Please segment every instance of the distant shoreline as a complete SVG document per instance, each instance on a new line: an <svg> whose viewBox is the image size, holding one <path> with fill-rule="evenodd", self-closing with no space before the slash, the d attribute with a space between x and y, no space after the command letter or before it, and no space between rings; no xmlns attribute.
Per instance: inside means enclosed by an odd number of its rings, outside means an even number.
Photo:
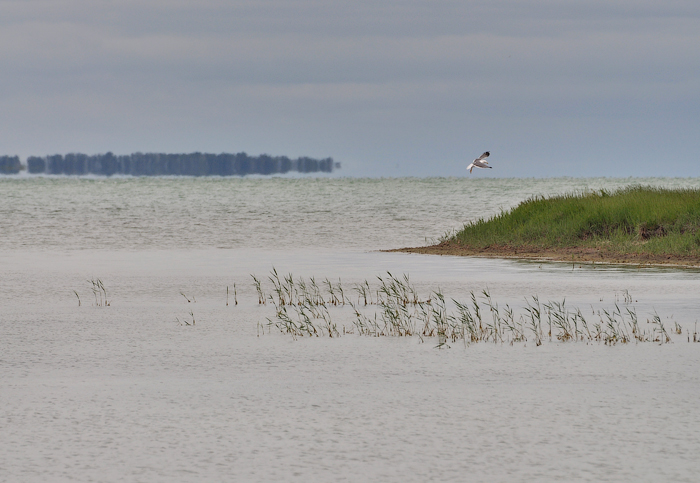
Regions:
<svg viewBox="0 0 700 483"><path fill-rule="evenodd" d="M302 157L294 159L284 156L272 156L264 154L256 156L249 155L244 152L234 153L143 153L139 152L126 155L118 155L108 152L104 154L90 155L79 153L49 155L41 157L29 156L24 166L18 156L0 156L0 174L18 174L25 169L30 174L66 175L71 176L96 175L108 176L119 175L145 176L232 176L284 174L289 172L310 173L322 172L330 173L341 166L330 157L321 159Z"/></svg>

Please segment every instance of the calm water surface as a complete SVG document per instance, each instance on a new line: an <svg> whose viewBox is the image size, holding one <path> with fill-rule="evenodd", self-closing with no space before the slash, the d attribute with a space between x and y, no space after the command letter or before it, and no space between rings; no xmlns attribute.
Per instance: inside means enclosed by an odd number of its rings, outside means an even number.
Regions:
<svg viewBox="0 0 700 483"><path fill-rule="evenodd" d="M95 179L4 177L0 179L0 331L0 435L0 481L429 481L696 481L700 448L698 345L685 341L698 319L699 271L382 253L377 250L426 244L470 221L509 209L528 197L641 184L700 188L700 179L445 179L131 178ZM457 300L487 288L498 303L520 308L525 296L538 295L543 300L562 300L589 313L620 303L626 290L642 319L657 311L669 328L678 322L684 329L669 345L606 346L562 343L461 346L436 351L432 342L351 336L297 340L258 328L275 314L258 304L250 273L265 279L273 267L283 274L341 280L346 287L387 273L409 274L421 294L439 289ZM100 278L109 290L110 307L97 307L87 279ZM235 286L239 304L226 306L226 288ZM194 327L179 323L192 315L198 320Z"/></svg>

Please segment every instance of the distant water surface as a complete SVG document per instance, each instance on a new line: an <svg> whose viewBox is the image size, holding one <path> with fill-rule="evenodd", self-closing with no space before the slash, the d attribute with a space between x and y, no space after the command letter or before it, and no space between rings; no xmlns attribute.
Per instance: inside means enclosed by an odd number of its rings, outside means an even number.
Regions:
<svg viewBox="0 0 700 483"><path fill-rule="evenodd" d="M134 178L0 177L0 186L3 202L0 206L0 249L117 249L266 248L271 250L316 247L337 249L374 250L424 244L479 218L486 218L515 206L526 198L587 190L614 189L635 184L674 187L700 187L700 178L673 179L641 178L630 179L584 178L526 179L424 178L360 179L346 178L190 178L184 177Z"/></svg>

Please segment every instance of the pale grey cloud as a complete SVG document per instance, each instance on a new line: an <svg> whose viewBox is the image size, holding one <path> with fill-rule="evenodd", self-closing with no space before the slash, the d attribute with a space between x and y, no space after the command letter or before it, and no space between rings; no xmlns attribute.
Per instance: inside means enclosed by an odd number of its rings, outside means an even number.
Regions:
<svg viewBox="0 0 700 483"><path fill-rule="evenodd" d="M700 75L700 6L693 2L511 1L249 1L144 1L26 0L0 2L0 111L0 143L8 154L39 154L68 151L243 151L336 157L350 174L464 174L464 162L487 148L493 151L494 175L526 175L531 174L700 175L698 131L700 100L697 87ZM656 166L660 155L669 161L667 167Z"/></svg>

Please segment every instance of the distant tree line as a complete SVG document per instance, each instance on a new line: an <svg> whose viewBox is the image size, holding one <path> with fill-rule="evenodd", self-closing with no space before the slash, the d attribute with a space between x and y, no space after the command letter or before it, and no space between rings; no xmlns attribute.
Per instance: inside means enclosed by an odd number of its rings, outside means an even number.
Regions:
<svg viewBox="0 0 700 483"><path fill-rule="evenodd" d="M105 154L89 155L77 153L50 155L42 157L30 156L27 160L27 171L32 174L50 174L79 175L92 174L108 176L117 174L139 176L177 175L192 176L241 176L251 174L266 175L293 171L302 173L323 172L332 172L334 168L339 168L340 164L334 162L332 158L317 159L306 157L291 159L285 156L272 156L266 155L250 156L243 152L235 154L224 153L220 154L197 153L181 154L146 153L134 153L130 155L117 155L110 152ZM22 168L18 157L0 156L0 173L17 174Z"/></svg>
<svg viewBox="0 0 700 483"><path fill-rule="evenodd" d="M20 160L18 156L0 156L0 174L15 174L19 172L22 168Z"/></svg>

